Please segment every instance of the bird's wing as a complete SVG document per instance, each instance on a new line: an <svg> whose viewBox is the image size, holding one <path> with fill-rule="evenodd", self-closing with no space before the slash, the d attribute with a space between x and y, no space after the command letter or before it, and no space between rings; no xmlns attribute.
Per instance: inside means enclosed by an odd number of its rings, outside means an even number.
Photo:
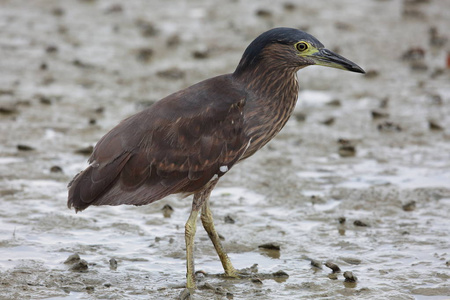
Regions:
<svg viewBox="0 0 450 300"><path fill-rule="evenodd" d="M243 109L245 105L245 94L233 84L229 76L221 76L203 82L171 95L145 110L121 122L98 142L90 159L91 166L76 176L70 185L68 206L73 206L80 211L91 205L115 205L126 204L141 205L150 203L173 193L191 193L200 189L216 174L220 177L234 165L244 152L248 142L243 133Z"/></svg>

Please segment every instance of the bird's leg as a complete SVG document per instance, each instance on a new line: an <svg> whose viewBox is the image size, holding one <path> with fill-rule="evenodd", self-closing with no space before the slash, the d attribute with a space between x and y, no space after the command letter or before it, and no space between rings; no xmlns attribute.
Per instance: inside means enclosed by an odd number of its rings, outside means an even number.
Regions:
<svg viewBox="0 0 450 300"><path fill-rule="evenodd" d="M215 228L213 221L213 217L210 209L209 202L209 197L212 190L213 186L209 188L204 192L206 198L202 206L201 219L203 226L212 242L220 259L226 275L230 277L238 277L238 275L222 245L218 234Z"/></svg>
<svg viewBox="0 0 450 300"><path fill-rule="evenodd" d="M195 289L196 285L195 280L195 274L194 257L193 253L194 249L194 239L196 231L196 224L199 211L202 204L202 193L195 193L194 196L191 212L189 217L185 225L185 238L186 248L187 272L186 276L187 280L186 287L189 289Z"/></svg>

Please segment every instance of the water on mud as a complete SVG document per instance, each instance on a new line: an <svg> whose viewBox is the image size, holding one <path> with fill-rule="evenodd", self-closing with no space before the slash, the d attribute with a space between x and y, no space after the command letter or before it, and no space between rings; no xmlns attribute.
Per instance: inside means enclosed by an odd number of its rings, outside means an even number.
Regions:
<svg viewBox="0 0 450 300"><path fill-rule="evenodd" d="M169 197L145 207L92 207L78 214L66 208L67 182L86 165L87 156L82 153L120 120L172 92L214 75L232 72L247 44L262 31L277 26L301 27L318 37L327 47L340 52L370 72L367 76L327 68L311 67L298 72L302 91L294 115L277 138L253 157L233 168L213 192L211 202L217 228L234 266L239 269L252 268L254 279L228 279L220 277L222 267L206 234L199 226L196 238L196 268L206 273L200 280L194 299L400 299L441 300L450 298L450 77L445 61L450 45L448 33L450 5L445 1L294 1L275 4L271 1L130 1L113 3L105 0L79 1L4 1L0 6L0 299L174 299L183 291L185 280L184 224L190 212L190 198ZM73 270L73 265L63 263L74 253L87 262L87 270ZM356 283L345 282L343 274L350 270L357 279ZM165 218L162 209L168 203L174 208L170 218ZM257 246L267 243L280 246L280 250L268 250ZM332 273L326 262L335 263L342 272ZM288 274L289 278L270 275L281 270Z"/></svg>

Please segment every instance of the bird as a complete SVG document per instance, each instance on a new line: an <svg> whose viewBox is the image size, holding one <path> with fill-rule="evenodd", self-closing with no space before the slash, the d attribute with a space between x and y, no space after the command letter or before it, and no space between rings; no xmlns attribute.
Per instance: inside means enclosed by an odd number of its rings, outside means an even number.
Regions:
<svg viewBox="0 0 450 300"><path fill-rule="evenodd" d="M226 276L239 277L238 271L234 268L222 244L215 228L209 202L210 194L220 179L238 163L253 155L276 136L290 118L297 101L299 90L297 71L311 65L325 66L365 74L364 70L353 62L325 48L323 44L312 35L294 28L278 27L262 33L251 42L244 52L234 72L204 80L161 99L149 107L125 119L103 136L96 145L88 161L89 166L75 176L68 186L68 206L78 212L92 205L132 205L139 206L149 204L172 194L178 194L184 197L193 195L191 212L185 225L186 263L186 288L192 290L196 288L193 253L197 219L199 215L204 228L213 244L221 262Z"/></svg>

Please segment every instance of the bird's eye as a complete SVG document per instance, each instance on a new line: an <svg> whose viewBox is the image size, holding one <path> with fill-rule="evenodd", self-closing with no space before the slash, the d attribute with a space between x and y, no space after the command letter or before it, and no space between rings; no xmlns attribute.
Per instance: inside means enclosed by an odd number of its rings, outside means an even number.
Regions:
<svg viewBox="0 0 450 300"><path fill-rule="evenodd" d="M301 52L303 52L307 50L308 48L308 44L305 42L300 42L295 45L297 50Z"/></svg>

